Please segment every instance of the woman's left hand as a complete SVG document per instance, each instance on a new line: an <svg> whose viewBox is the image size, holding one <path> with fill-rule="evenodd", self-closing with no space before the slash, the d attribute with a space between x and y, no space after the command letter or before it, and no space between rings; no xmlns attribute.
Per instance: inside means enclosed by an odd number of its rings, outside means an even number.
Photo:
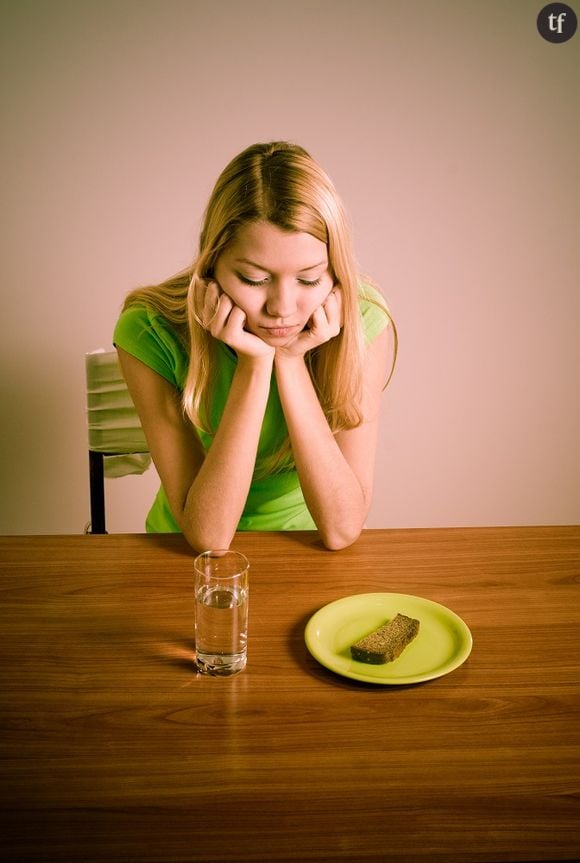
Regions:
<svg viewBox="0 0 580 863"><path fill-rule="evenodd" d="M290 358L302 357L309 351L330 340L338 335L342 327L343 320L342 315L342 293L339 286L335 286L326 299L312 314L304 330L286 344L276 349L276 358Z"/></svg>

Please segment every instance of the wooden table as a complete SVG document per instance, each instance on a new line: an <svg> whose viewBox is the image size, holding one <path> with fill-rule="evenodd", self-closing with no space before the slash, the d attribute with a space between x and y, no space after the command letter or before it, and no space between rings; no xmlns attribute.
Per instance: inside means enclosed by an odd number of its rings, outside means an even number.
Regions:
<svg viewBox="0 0 580 863"><path fill-rule="evenodd" d="M0 713L2 747L0 860L6 861L235 861L523 861L571 860L580 857L580 528L567 527L534 528L366 531L354 547L337 553L324 551L313 534L240 534L233 545L251 558L249 662L246 671L229 680L199 676L193 668L192 555L181 536L0 537L2 615ZM345 679L321 667L305 649L303 634L308 618L325 603L350 594L379 591L410 593L432 599L456 611L471 628L475 645L466 663L446 676L414 686L378 686Z"/></svg>

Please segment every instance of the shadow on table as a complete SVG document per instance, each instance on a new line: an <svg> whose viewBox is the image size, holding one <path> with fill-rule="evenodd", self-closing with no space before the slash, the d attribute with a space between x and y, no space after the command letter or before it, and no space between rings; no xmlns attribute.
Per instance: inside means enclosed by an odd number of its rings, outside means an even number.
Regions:
<svg viewBox="0 0 580 863"><path fill-rule="evenodd" d="M147 542L159 549L193 559L197 554L187 541L182 533L150 533L144 534L147 538ZM284 531L276 532L278 536L282 536L289 542L304 546L326 554L334 554L328 551L320 539L317 531ZM236 539L234 538L231 548L236 548ZM263 534L267 539L267 531Z"/></svg>
<svg viewBox="0 0 580 863"><path fill-rule="evenodd" d="M169 638L159 643L158 648L154 655L156 660L166 665L183 670L192 671L196 671L194 642L193 637L189 640L174 640L170 641Z"/></svg>
<svg viewBox="0 0 580 863"><path fill-rule="evenodd" d="M146 533L148 544L165 551L194 559L195 553L187 541L182 533Z"/></svg>

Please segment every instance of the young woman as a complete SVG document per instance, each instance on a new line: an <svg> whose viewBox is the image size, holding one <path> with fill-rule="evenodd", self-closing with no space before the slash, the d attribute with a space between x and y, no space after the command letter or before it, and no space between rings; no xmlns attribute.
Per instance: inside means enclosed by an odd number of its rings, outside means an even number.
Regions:
<svg viewBox="0 0 580 863"><path fill-rule="evenodd" d="M355 541L364 525L371 501L381 393L389 364L388 312L379 292L357 276L345 214L331 181L304 149L284 141L250 146L227 166L217 181L204 217L197 258L190 268L158 286L136 290L129 295L113 335L123 372L140 418L162 484L146 523L149 532L182 531L194 549L228 548L236 530L286 530L317 529L326 547L339 550Z"/></svg>

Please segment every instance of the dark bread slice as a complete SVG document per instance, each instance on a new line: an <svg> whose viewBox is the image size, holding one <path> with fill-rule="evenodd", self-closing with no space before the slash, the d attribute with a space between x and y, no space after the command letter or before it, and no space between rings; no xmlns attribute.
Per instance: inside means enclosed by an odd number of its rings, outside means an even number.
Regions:
<svg viewBox="0 0 580 863"><path fill-rule="evenodd" d="M352 657L356 660L372 664L381 664L393 661L401 654L404 649L418 634L420 624L418 620L398 613L395 618L356 643L350 647Z"/></svg>

